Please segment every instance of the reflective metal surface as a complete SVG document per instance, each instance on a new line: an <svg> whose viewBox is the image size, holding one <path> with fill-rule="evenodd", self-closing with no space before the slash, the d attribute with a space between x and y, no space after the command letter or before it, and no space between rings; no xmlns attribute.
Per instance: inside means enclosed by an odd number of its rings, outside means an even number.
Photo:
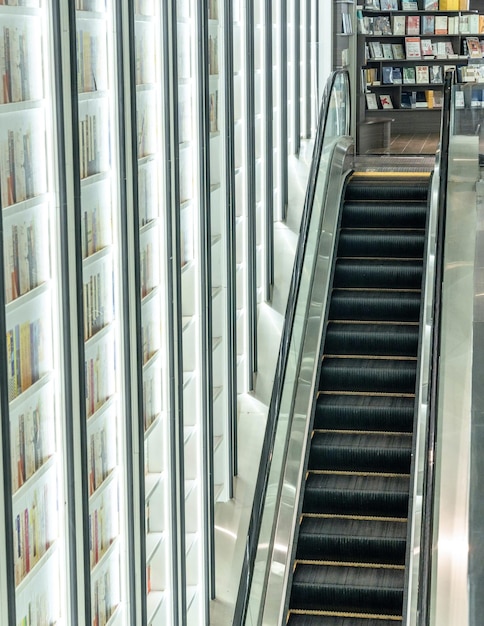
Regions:
<svg viewBox="0 0 484 626"><path fill-rule="evenodd" d="M344 139L337 144L332 155L324 206L321 217L319 245L311 288L309 312L302 353L300 371L297 379L290 435L288 442L285 463L282 469L282 486L278 511L276 517L274 538L271 546L273 555L269 555L270 567L266 582L264 611L259 623L270 626L283 623L285 607L284 603L292 553L292 545L300 495L301 481L305 463L307 440L313 401L315 381L319 371L318 362L320 355L321 335L323 327L329 288L342 189L347 171L346 160L348 154L352 149L352 140Z"/></svg>

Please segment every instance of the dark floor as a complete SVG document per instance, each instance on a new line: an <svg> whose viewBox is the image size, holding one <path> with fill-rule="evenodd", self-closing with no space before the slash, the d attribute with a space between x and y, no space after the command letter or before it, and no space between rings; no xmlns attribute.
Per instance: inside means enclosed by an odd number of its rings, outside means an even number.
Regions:
<svg viewBox="0 0 484 626"><path fill-rule="evenodd" d="M435 154L438 147L440 135L435 133L412 135L408 134L396 134L392 133L389 146L381 149L376 149L372 150L371 154L393 154L414 155Z"/></svg>

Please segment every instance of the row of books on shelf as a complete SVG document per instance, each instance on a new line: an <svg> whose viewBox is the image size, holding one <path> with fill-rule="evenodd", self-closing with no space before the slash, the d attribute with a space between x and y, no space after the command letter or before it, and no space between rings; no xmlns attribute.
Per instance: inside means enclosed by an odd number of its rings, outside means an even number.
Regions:
<svg viewBox="0 0 484 626"><path fill-rule="evenodd" d="M210 93L209 96L209 116L210 132L218 132L219 129L218 124L218 90Z"/></svg>
<svg viewBox="0 0 484 626"><path fill-rule="evenodd" d="M136 36L135 41L135 79L136 85L141 85L153 83L155 78L154 69L154 55L152 38L147 36L143 32L143 36Z"/></svg>
<svg viewBox="0 0 484 626"><path fill-rule="evenodd" d="M43 413L41 405L38 401L35 405L29 407L19 415L16 420L12 421L11 434L12 441L15 445L12 449L12 488L14 493L22 486L44 465L49 455L48 445L53 436L53 418Z"/></svg>
<svg viewBox="0 0 484 626"><path fill-rule="evenodd" d="M95 431L90 433L89 438L89 450L88 454L89 476L89 495L91 496L101 485L107 477L110 471L107 444L107 438L105 425Z"/></svg>
<svg viewBox="0 0 484 626"><path fill-rule="evenodd" d="M33 8L38 8L40 0L0 0L0 6L15 6ZM80 0L76 0L76 2L78 1Z"/></svg>
<svg viewBox="0 0 484 626"><path fill-rule="evenodd" d="M159 345L160 329L155 327L156 322L150 319L150 320L145 322L142 327L142 342L143 364L147 363L159 349Z"/></svg>
<svg viewBox="0 0 484 626"><path fill-rule="evenodd" d="M146 378L143 379L143 414L144 430L146 431L154 422L158 413L156 404L154 379L152 377Z"/></svg>
<svg viewBox="0 0 484 626"><path fill-rule="evenodd" d="M9 26L4 26L1 32L2 38L0 42L0 74L2 78L2 84L0 90L0 104L15 103L29 100L40 95L39 91L34 88L33 83L39 68L32 61L40 62L32 52L37 47L33 44L38 43L38 36L34 38L32 29L27 33L27 27ZM37 82L39 90L41 89L39 81ZM25 45L28 40L29 46Z"/></svg>
<svg viewBox="0 0 484 626"><path fill-rule="evenodd" d="M102 218L101 212L97 206L94 206L84 210L81 228L82 234L82 252L83 260L97 252L108 244L109 239L107 230L108 231L110 224L110 220Z"/></svg>
<svg viewBox="0 0 484 626"><path fill-rule="evenodd" d="M18 626L31 626L35 624L51 624L55 622L49 608L49 601L52 601L48 592L40 592L36 589L35 597L30 597L28 604L25 608L17 605L17 612L18 618L17 622Z"/></svg>
<svg viewBox="0 0 484 626"><path fill-rule="evenodd" d="M155 212L158 208L155 203L155 198L157 198L157 190L158 180L152 163L147 163L138 169L138 206L140 227L142 227L151 222L152 222L156 214Z"/></svg>
<svg viewBox="0 0 484 626"><path fill-rule="evenodd" d="M409 11L417 10L432 11L465 11L469 10L469 0L364 0L364 8L368 10Z"/></svg>
<svg viewBox="0 0 484 626"><path fill-rule="evenodd" d="M22 507L20 511L14 516L14 555L15 583L17 587L51 546L52 539L52 532L49 526L50 516L55 516L55 504L49 492L49 484L46 482L36 487L33 491L27 505ZM53 484L50 489L54 489Z"/></svg>
<svg viewBox="0 0 484 626"><path fill-rule="evenodd" d="M35 169L32 154L32 138L30 129L20 128L16 130L8 129L6 139L0 142L0 157L1 161L0 176L2 203L3 208L24 201L37 195L40 191L40 182L37 178L38 168Z"/></svg>
<svg viewBox="0 0 484 626"><path fill-rule="evenodd" d="M109 361L113 359L113 355L108 353L105 345L102 349L97 345L95 355L87 358L85 364L85 381L86 409L87 417L90 417L105 404L112 394L112 382L111 378L115 375L113 369Z"/></svg>
<svg viewBox="0 0 484 626"><path fill-rule="evenodd" d="M83 300L84 322L84 340L86 341L92 337L109 323L112 318L112 313L109 312L110 302L112 302L112 298L110 286L106 284L106 278L103 273L99 272L90 275L87 281L83 283Z"/></svg>
<svg viewBox="0 0 484 626"><path fill-rule="evenodd" d="M364 92L367 85L371 86L386 85L425 84L442 84L445 72L448 70L455 70L457 78L457 82L461 83L478 82L484 82L484 65L417 65L406 67L394 67L386 66L382 68L380 73L378 68L368 68L362 70L362 84Z"/></svg>
<svg viewBox="0 0 484 626"><path fill-rule="evenodd" d="M218 62L218 37L216 36L209 35L208 46L208 55L209 75L218 75L219 71Z"/></svg>
<svg viewBox="0 0 484 626"><path fill-rule="evenodd" d="M81 11L85 11L100 12L105 10L105 0L76 0L76 10Z"/></svg>
<svg viewBox="0 0 484 626"><path fill-rule="evenodd" d="M398 43L389 43L377 41L371 41L366 45L365 50L367 60L409 60L432 59L478 58L482 58L484 51L484 39L481 43L477 37L467 37L465 43L462 54L456 53L453 45L450 40L436 42L429 39L407 36L404 44Z"/></svg>
<svg viewBox="0 0 484 626"><path fill-rule="evenodd" d="M422 35L441 35L480 34L484 33L484 15L473 14L456 16L438 15L397 15L365 16L360 9L357 13L357 29L358 33L366 35L389 36Z"/></svg>
<svg viewBox="0 0 484 626"><path fill-rule="evenodd" d="M10 402L40 379L45 370L43 327L41 318L30 322L24 322L7 331L8 384L8 394Z"/></svg>
<svg viewBox="0 0 484 626"><path fill-rule="evenodd" d="M99 131L97 114L86 114L79 122L79 140L80 162L80 174L81 180L100 172Z"/></svg>
<svg viewBox="0 0 484 626"><path fill-rule="evenodd" d="M106 56L100 53L100 44L98 35L88 30L78 30L76 39L77 55L77 82L79 93L96 91L105 87L99 80L102 65L101 62Z"/></svg>
<svg viewBox="0 0 484 626"><path fill-rule="evenodd" d="M216 20L218 19L218 1L220 0L208 0L208 13L209 19Z"/></svg>
<svg viewBox="0 0 484 626"><path fill-rule="evenodd" d="M403 109L417 109L421 108L430 109L437 109L442 107L443 96L441 91L429 90L421 91L402 91L400 95L400 100L394 107L394 102L390 94L385 94L365 93L367 110L390 109L398 108Z"/></svg>
<svg viewBox="0 0 484 626"><path fill-rule="evenodd" d="M117 517L118 513L113 506L118 500L114 498L114 494L108 493L100 498L95 507L89 514L89 537L90 561L91 569L99 562L112 543L114 538L117 534Z"/></svg>
<svg viewBox="0 0 484 626"><path fill-rule="evenodd" d="M30 215L25 215L26 219L21 220L8 226L4 230L5 268L5 293L7 303L29 292L47 279L47 269L45 265L45 256L42 248L43 240L39 235L41 227L39 220Z"/></svg>
<svg viewBox="0 0 484 626"><path fill-rule="evenodd" d="M118 586L112 583L112 569L110 568L94 580L91 605L92 619L92 626L105 626L115 612L117 605L113 597L114 588Z"/></svg>
<svg viewBox="0 0 484 626"><path fill-rule="evenodd" d="M353 32L353 28L352 24L351 15L348 13L343 13L341 14L342 20L342 25L341 23L342 31L343 33L348 34L352 34Z"/></svg>
<svg viewBox="0 0 484 626"><path fill-rule="evenodd" d="M141 251L140 256L140 271L141 293L141 297L143 298L149 294L153 289L155 285L154 263L153 250L153 245L150 241Z"/></svg>

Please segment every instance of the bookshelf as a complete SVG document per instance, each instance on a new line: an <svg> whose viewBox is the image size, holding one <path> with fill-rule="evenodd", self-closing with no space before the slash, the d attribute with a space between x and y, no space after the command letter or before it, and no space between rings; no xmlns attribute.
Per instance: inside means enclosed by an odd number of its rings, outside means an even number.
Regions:
<svg viewBox="0 0 484 626"><path fill-rule="evenodd" d="M118 234L119 218L117 159L112 156L118 154L115 69L116 53L113 37L114 10L111 3L104 0L77 0L75 14L77 106L78 160L77 176L80 193L76 215L82 257L79 261L82 286L82 318L80 322L83 340L79 350L85 365L80 380L84 400L83 435L86 443L85 466L87 491L84 495L84 513L88 518L89 537L84 538L89 552L89 570L85 573L90 601L90 620L92 624L107 623L125 614L126 559L123 555L126 539L124 489L125 446L123 424L125 408L123 404L122 377L122 333L123 316L119 290L120 274L121 243Z"/></svg>
<svg viewBox="0 0 484 626"><path fill-rule="evenodd" d="M484 17L472 10L438 10L438 2L433 10L429 9L430 3L419 2L416 9L401 10L402 2L394 3L400 8L383 10L358 7L357 12L357 65L361 68L358 110L358 151L365 152L368 145L367 141L366 122L390 120L393 132L406 132L410 123L414 133L439 132L443 78L447 69L456 68L458 82L465 82L471 79L467 69L470 46L477 45L477 54L482 56L484 48Z"/></svg>
<svg viewBox="0 0 484 626"><path fill-rule="evenodd" d="M57 623L65 617L61 599L66 589L60 573L67 547L61 503L65 500L62 444L63 422L61 379L61 355L57 334L63 320L57 305L61 278L56 271L57 187L53 167L55 140L51 133L52 119L47 97L52 88L49 59L51 51L46 7L36 0L3 3L0 7L0 195L3 244L2 275L2 302L5 307L2 329L6 359L5 377L2 381L2 439L5 445L2 463L10 465L9 484L5 483L4 504L10 518L5 524L3 559L11 585L7 599L3 597L0 621L7 623L21 623L28 618L32 624Z"/></svg>

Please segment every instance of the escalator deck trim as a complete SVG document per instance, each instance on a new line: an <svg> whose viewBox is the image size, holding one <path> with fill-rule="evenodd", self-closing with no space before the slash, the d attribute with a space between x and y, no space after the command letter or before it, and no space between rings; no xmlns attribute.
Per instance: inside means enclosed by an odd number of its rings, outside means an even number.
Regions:
<svg viewBox="0 0 484 626"><path fill-rule="evenodd" d="M322 470L312 469L308 470L306 476L309 476L310 474L317 475L332 475L347 476L374 477L397 478L410 478L410 474L404 473L394 473L374 472L368 471L364 472L352 471L328 470Z"/></svg>
<svg viewBox="0 0 484 626"><path fill-rule="evenodd" d="M404 571L405 565L386 564L376 563L341 561L322 560L300 559L296 559L294 569L299 565L315 565L339 567L368 568L375 569L398 570Z"/></svg>
<svg viewBox="0 0 484 626"><path fill-rule="evenodd" d="M373 521L394 522L407 523L409 518L382 516L376 516L354 515L347 514L329 513L306 513L306 512L301 515L301 519L305 517L309 518L324 519L331 519L342 518L350 520L365 521Z"/></svg>
<svg viewBox="0 0 484 626"><path fill-rule="evenodd" d="M388 436L392 435L400 436L413 437L413 433L409 432L385 431L376 431L366 430L332 429L328 429L316 428L312 430L312 436L316 433L339 434L344 435L348 434L365 435L379 435L383 436L388 435Z"/></svg>
<svg viewBox="0 0 484 626"><path fill-rule="evenodd" d="M366 619L389 620L397 622L402 622L402 616L381 614L360 613L350 612L330 611L314 610L290 609L288 619L291 614L298 615L303 615L327 617L356 618L354 619Z"/></svg>
<svg viewBox="0 0 484 626"><path fill-rule="evenodd" d="M390 355L381 355L349 354L341 353L337 354L325 353L322 358L322 362L323 361L328 358L341 359L359 359L376 360L399 361L409 361L414 362L418 360L417 357L408 356Z"/></svg>
<svg viewBox="0 0 484 626"><path fill-rule="evenodd" d="M317 395L339 395L354 396L377 397L402 398L415 398L415 393L394 393L386 391L384 392L377 392L373 391L369 392L356 391L332 390L318 390Z"/></svg>

